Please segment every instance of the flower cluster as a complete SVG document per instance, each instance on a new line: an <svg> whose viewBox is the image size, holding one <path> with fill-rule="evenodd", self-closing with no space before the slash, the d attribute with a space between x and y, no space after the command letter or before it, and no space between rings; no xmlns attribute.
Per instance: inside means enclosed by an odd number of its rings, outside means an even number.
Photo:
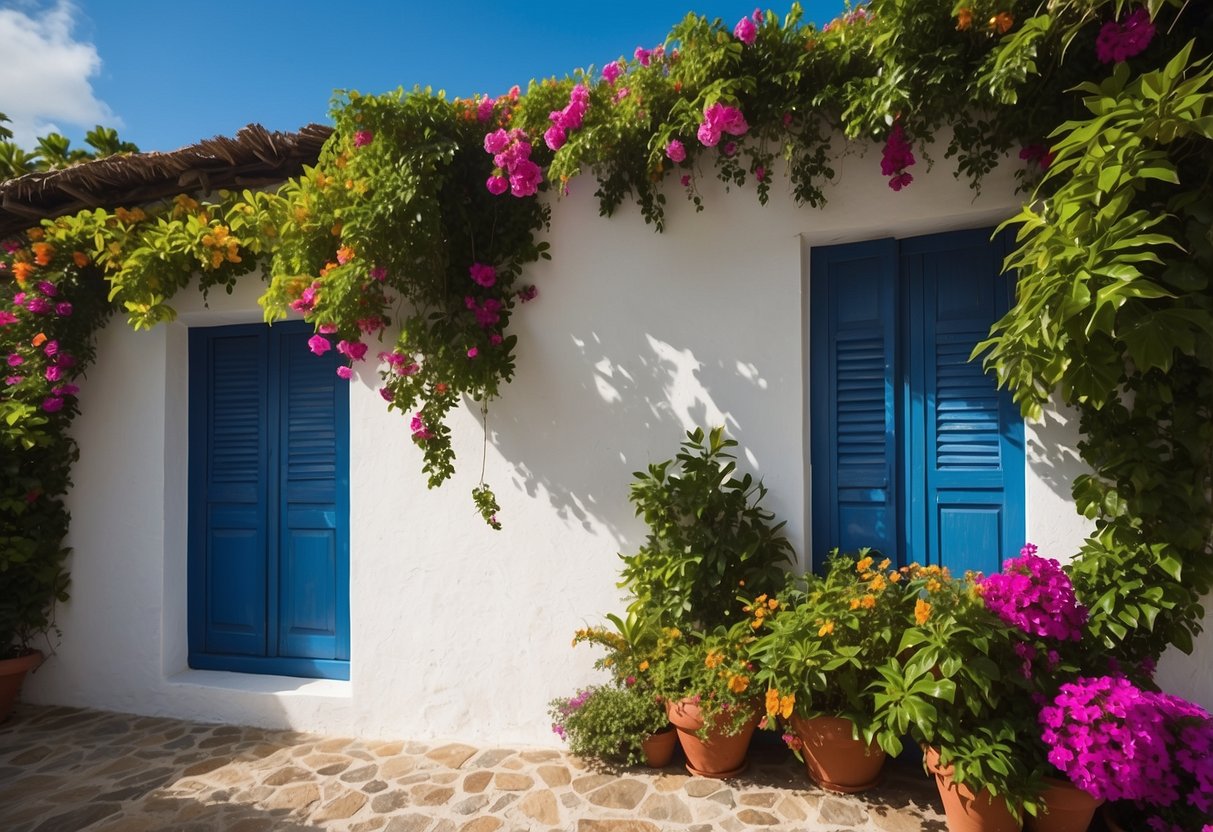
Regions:
<svg viewBox="0 0 1213 832"><path fill-rule="evenodd" d="M544 133L544 140L548 147L554 151L560 149L567 140L568 132L580 128L589 107L590 91L583 83L574 86L570 93L569 102L563 109L551 112L549 118L552 124Z"/></svg>
<svg viewBox="0 0 1213 832"><path fill-rule="evenodd" d="M900 121L896 121L890 131L882 153L881 168L883 175L891 177L888 184L894 191L898 191L907 186L913 181L913 176L905 170L915 164L916 160Z"/></svg>
<svg viewBox="0 0 1213 832"><path fill-rule="evenodd" d="M1122 62L1139 54L1147 48L1156 32L1148 11L1140 6L1132 12L1120 22L1108 21L1101 28L1096 38L1096 56L1101 63Z"/></svg>
<svg viewBox="0 0 1213 832"><path fill-rule="evenodd" d="M558 720L552 724L552 729L562 740L567 738L564 722L560 717L566 718L581 709L594 693L594 688L587 688L578 691L573 697L554 704L555 709L554 714Z"/></svg>
<svg viewBox="0 0 1213 832"><path fill-rule="evenodd" d="M716 102L705 108L703 121L699 126L697 134L699 141L705 146L714 146L718 144L723 134L738 136L744 135L750 128L742 112L735 107Z"/></svg>
<svg viewBox="0 0 1213 832"><path fill-rule="evenodd" d="M1036 556L1036 547L1029 543L1022 548L1020 557L1007 560L1002 572L984 579L981 583L985 605L1005 623L1018 628L1031 636L1063 641L1080 641L1087 618L1087 610L1077 602L1071 582L1056 560Z"/></svg>
<svg viewBox="0 0 1213 832"><path fill-rule="evenodd" d="M735 25L733 32L734 36L748 46L752 45L757 38L758 26L762 25L763 17L762 9L755 9L752 16L743 18Z"/></svg>
<svg viewBox="0 0 1213 832"><path fill-rule="evenodd" d="M1171 695L1142 690L1121 676L1082 677L1062 686L1050 704L1040 709L1039 721L1050 762L1069 777L1074 784L1098 798L1133 801L1155 807L1169 807L1174 804L1189 805L1206 816L1213 811L1213 717L1197 705Z"/></svg>
<svg viewBox="0 0 1213 832"><path fill-rule="evenodd" d="M543 177L542 169L530 159L532 147L525 132L520 129L506 130L502 128L486 135L484 142L484 150L492 155L495 167L493 173L486 182L487 190L496 195L503 194L508 188L514 197L534 196Z"/></svg>

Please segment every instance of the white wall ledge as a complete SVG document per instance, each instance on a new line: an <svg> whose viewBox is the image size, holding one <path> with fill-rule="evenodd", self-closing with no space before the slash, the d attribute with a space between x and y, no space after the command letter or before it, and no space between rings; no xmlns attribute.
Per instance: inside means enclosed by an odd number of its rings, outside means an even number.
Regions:
<svg viewBox="0 0 1213 832"><path fill-rule="evenodd" d="M173 675L165 680L171 686L199 688L255 694L282 696L298 696L321 697L336 699L353 699L353 685L350 681L292 677L190 669Z"/></svg>

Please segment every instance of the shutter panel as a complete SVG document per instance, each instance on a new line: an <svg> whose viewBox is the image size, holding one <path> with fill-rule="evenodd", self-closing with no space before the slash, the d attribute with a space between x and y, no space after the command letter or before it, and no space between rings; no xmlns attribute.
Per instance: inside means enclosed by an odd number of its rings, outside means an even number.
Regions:
<svg viewBox="0 0 1213 832"><path fill-rule="evenodd" d="M339 363L335 351L318 358L307 349L308 332L286 332L279 338L277 364L280 370L281 444L277 502L279 549L277 584L279 588L276 614L278 654L284 657L319 659L348 659L348 560L345 550L348 509L347 438L349 384L334 373Z"/></svg>
<svg viewBox="0 0 1213 832"><path fill-rule="evenodd" d="M909 386L916 394L908 398L908 489L924 510L909 512L909 538L916 555L960 574L969 569L990 573L999 570L1004 559L1014 555L1022 544L1024 532L1024 453L1023 422L1007 391L998 391L994 377L983 372L980 359L968 361L974 345L987 337L991 325L1009 308L1013 281L1000 274L1004 245L1001 239L991 244L986 230L932 236L902 243L902 266L911 299L908 309Z"/></svg>
<svg viewBox="0 0 1213 832"><path fill-rule="evenodd" d="M267 338L254 328L241 327L238 334L212 338L206 332L191 332L191 421L201 428L191 433L191 471L192 511L190 545L191 648L204 652L256 656L266 655L267 538L264 521L267 503L267 419L266 370Z"/></svg>
<svg viewBox="0 0 1213 832"><path fill-rule="evenodd" d="M895 359L897 317L896 242L890 239L813 250L811 262L810 377L812 521L813 555L819 565L834 546L848 553L866 545L894 557L899 550Z"/></svg>

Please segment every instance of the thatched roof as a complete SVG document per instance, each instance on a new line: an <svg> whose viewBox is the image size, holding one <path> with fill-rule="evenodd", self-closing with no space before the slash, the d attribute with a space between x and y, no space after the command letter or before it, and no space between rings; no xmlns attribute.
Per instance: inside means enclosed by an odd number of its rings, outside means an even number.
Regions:
<svg viewBox="0 0 1213 832"><path fill-rule="evenodd" d="M315 164L322 146L333 130L329 127L312 123L295 133L270 132L260 125L252 124L240 130L235 137L217 137L170 152L141 153L112 156L53 171L32 173L0 183L0 237L38 224L39 220L72 214L86 208L132 206L183 193L202 194L218 189L254 188L279 182L298 174L305 164Z"/></svg>

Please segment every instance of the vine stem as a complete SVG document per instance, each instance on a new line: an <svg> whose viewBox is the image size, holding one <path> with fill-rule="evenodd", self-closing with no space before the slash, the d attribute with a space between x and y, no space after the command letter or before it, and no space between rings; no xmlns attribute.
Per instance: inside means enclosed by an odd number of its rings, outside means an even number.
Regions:
<svg viewBox="0 0 1213 832"><path fill-rule="evenodd" d="M488 397L481 404L481 410L483 431L482 460L479 485L483 487L485 480L485 475L487 456L488 434Z"/></svg>

